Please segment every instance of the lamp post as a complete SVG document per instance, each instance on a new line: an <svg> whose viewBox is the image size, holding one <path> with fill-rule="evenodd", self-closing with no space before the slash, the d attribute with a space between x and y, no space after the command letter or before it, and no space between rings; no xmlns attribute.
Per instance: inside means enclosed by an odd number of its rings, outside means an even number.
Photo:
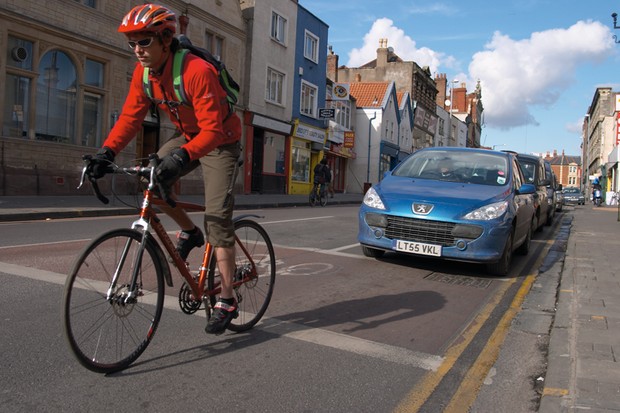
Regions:
<svg viewBox="0 0 620 413"><path fill-rule="evenodd" d="M613 28L616 29L620 29L620 27L617 23L617 20L618 14L614 12L614 13L611 14L611 16L613 20L614 26ZM618 39L617 35L614 35L613 37L616 43L620 43L620 42Z"/></svg>
<svg viewBox="0 0 620 413"><path fill-rule="evenodd" d="M450 146L452 130L452 119L453 97L453 90L454 86L452 86L460 81L457 79L455 79L451 81L450 90L450 99L446 100L445 103L446 106L449 106L449 113L448 134L448 146ZM456 141L455 143L454 147L455 145L456 147Z"/></svg>

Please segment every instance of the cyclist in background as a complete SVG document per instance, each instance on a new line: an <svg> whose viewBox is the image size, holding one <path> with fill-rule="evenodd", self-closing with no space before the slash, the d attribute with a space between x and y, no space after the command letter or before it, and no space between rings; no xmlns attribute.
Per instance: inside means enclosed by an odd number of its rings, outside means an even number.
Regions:
<svg viewBox="0 0 620 413"><path fill-rule="evenodd" d="M125 16L117 31L125 35L138 61L133 72L128 94L119 118L101 148L93 159L91 174L97 179L105 175L105 168L126 145L135 137L142 127L142 123L152 103L156 104L158 109L168 114L177 131L157 152L161 160L156 172L165 189L174 200L173 185L178 179L200 166L203 174L205 201L204 226L209 242L214 245L218 267L221 274L221 294L205 329L207 333L218 334L224 332L230 321L238 315L237 304L234 299L232 285L235 266L233 207L234 201L228 191L240 153L241 121L228 105L225 92L220 85L215 67L194 55L186 55L182 78L189 105L184 105L174 101L175 95L172 70L173 57L180 44L174 36L176 29L176 15L167 8L153 4L144 4L135 7ZM178 237L177 250L184 260L193 248L204 246L204 235L181 207L161 206L163 210L181 227ZM152 85L152 100L146 95L143 78L144 69L149 71L148 78Z"/></svg>
<svg viewBox="0 0 620 413"><path fill-rule="evenodd" d="M331 172L327 164L327 158L324 157L314 168L314 181L315 187L318 183L320 186L320 192L321 196L325 196L325 190L326 186L331 180Z"/></svg>

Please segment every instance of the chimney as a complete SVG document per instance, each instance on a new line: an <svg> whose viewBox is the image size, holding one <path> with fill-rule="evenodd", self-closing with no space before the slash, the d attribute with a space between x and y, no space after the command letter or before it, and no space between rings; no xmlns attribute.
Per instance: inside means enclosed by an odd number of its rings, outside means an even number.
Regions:
<svg viewBox="0 0 620 413"><path fill-rule="evenodd" d="M387 38L382 38L380 39L379 40L379 47L377 50L377 58L376 67L379 68L387 67L388 57Z"/></svg>
<svg viewBox="0 0 620 413"><path fill-rule="evenodd" d="M447 76L445 73L436 75L435 80L436 87L438 91L436 98L436 104L441 107L447 110L445 103L447 96Z"/></svg>
<svg viewBox="0 0 620 413"><path fill-rule="evenodd" d="M553 152L553 156L556 157L557 157L557 149L554 149Z"/></svg>
<svg viewBox="0 0 620 413"><path fill-rule="evenodd" d="M338 64L339 56L334 53L331 45L328 47L329 51L327 57L327 77L333 81L338 83Z"/></svg>

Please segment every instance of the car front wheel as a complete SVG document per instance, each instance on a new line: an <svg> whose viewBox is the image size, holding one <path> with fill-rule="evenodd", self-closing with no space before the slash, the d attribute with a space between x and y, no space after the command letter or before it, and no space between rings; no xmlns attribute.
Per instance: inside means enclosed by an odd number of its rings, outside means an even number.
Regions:
<svg viewBox="0 0 620 413"><path fill-rule="evenodd" d="M514 230L510 232L507 238L501 258L497 262L493 263L487 264L487 269L489 273L500 276L506 276L510 269L512 258L512 250Z"/></svg>
<svg viewBox="0 0 620 413"><path fill-rule="evenodd" d="M364 256L374 258L380 258L384 255L385 251L383 250L362 246L362 251L364 255Z"/></svg>

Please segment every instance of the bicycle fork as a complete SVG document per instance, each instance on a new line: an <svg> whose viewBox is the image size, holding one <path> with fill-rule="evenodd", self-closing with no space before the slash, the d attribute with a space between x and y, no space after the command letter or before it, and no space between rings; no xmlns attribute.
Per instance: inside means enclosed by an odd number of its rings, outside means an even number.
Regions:
<svg viewBox="0 0 620 413"><path fill-rule="evenodd" d="M132 266L131 281L128 287L127 293L123 300L123 304L129 304L135 301L137 297L137 292L138 280L140 273L142 259L146 245L146 234L143 234L141 242L135 255L132 260L134 265ZM114 274L106 295L106 300L111 301L115 297L117 290L117 282L127 262L131 247L132 239L128 239L124 247Z"/></svg>

